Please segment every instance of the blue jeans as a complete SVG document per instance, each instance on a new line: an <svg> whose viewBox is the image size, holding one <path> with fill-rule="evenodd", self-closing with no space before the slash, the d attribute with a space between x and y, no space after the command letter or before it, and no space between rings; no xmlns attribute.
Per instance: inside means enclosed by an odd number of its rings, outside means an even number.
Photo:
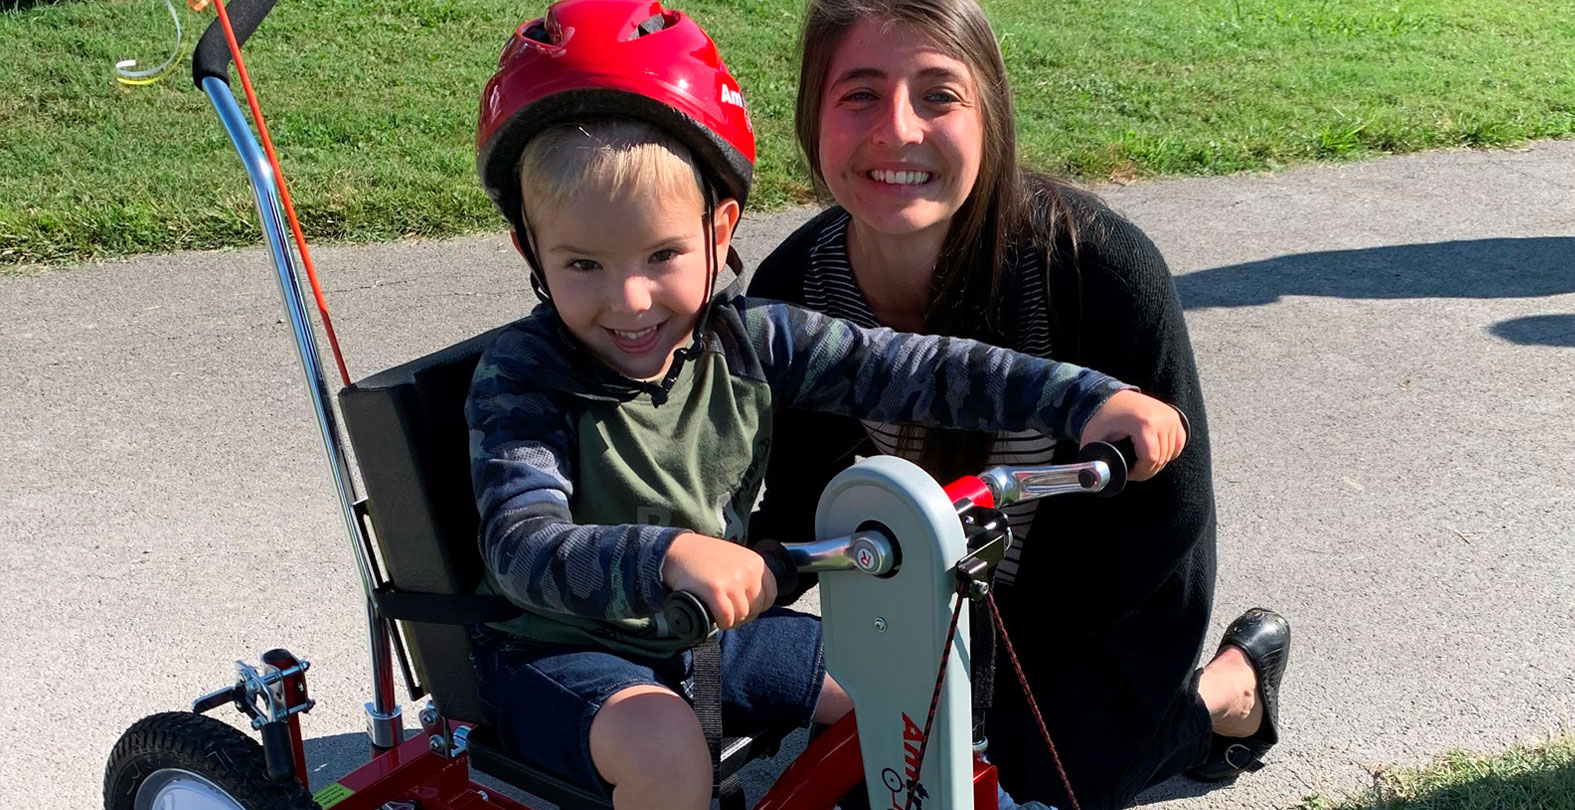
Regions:
<svg viewBox="0 0 1575 810"><path fill-rule="evenodd" d="M649 684L665 687L693 701L691 655L687 652L665 658L626 656L597 648L539 642L478 625L472 627L472 661L480 681L479 694L486 723L494 728L504 744L525 759L593 792L610 793L608 785L601 779L590 757L589 732L592 720L608 698L629 687ZM775 607L753 621L720 634L723 727L733 731L755 731L768 726L807 726L812 718L824 679L821 626L817 617Z"/></svg>

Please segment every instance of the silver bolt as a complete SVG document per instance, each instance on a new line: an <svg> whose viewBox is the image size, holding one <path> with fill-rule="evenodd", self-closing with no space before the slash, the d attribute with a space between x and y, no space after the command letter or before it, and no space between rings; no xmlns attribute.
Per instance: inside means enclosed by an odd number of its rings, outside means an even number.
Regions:
<svg viewBox="0 0 1575 810"><path fill-rule="evenodd" d="M882 543L878 543L866 536L856 536L849 548L848 553L854 563L856 569L866 574L881 575L889 572L892 566L888 550Z"/></svg>
<svg viewBox="0 0 1575 810"><path fill-rule="evenodd" d="M887 623L885 619L877 616L874 621L874 627L879 632L885 632L887 629Z"/></svg>
<svg viewBox="0 0 1575 810"><path fill-rule="evenodd" d="M443 754L446 750L446 744L443 738L439 735L434 735L429 738L429 749L436 753Z"/></svg>

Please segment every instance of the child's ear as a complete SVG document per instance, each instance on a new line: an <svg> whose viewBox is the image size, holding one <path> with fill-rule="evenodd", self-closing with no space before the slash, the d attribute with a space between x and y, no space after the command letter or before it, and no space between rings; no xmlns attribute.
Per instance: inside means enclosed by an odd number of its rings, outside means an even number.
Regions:
<svg viewBox="0 0 1575 810"><path fill-rule="evenodd" d="M510 233L513 244L520 255L528 260L528 255L522 243L520 233L511 227Z"/></svg>
<svg viewBox="0 0 1575 810"><path fill-rule="evenodd" d="M718 256L726 256L731 243L731 239L741 216L741 207L735 198L727 198L720 201L715 208L712 219L714 232L713 237Z"/></svg>

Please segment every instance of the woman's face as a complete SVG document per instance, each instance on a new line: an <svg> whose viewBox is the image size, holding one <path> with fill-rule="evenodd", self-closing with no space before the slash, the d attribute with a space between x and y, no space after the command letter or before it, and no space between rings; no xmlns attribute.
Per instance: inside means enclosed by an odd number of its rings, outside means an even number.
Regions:
<svg viewBox="0 0 1575 810"><path fill-rule="evenodd" d="M883 235L911 235L937 229L942 233L973 188L981 162L983 126L975 80L963 62L940 50L926 35L911 26L862 20L848 31L832 60L820 114L820 170L832 195L861 224Z"/></svg>

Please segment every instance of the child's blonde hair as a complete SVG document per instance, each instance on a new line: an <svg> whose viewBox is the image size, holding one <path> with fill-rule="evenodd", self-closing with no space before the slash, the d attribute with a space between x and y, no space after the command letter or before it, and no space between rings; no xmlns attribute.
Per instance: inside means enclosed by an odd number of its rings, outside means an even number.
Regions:
<svg viewBox="0 0 1575 810"><path fill-rule="evenodd" d="M660 127L635 119L605 118L585 122L553 125L530 139L522 151L517 171L528 220L531 207L542 206L553 208L567 206L572 196L590 186L608 191L617 199L646 195L668 198L682 195L705 200L703 178L688 148Z"/></svg>

